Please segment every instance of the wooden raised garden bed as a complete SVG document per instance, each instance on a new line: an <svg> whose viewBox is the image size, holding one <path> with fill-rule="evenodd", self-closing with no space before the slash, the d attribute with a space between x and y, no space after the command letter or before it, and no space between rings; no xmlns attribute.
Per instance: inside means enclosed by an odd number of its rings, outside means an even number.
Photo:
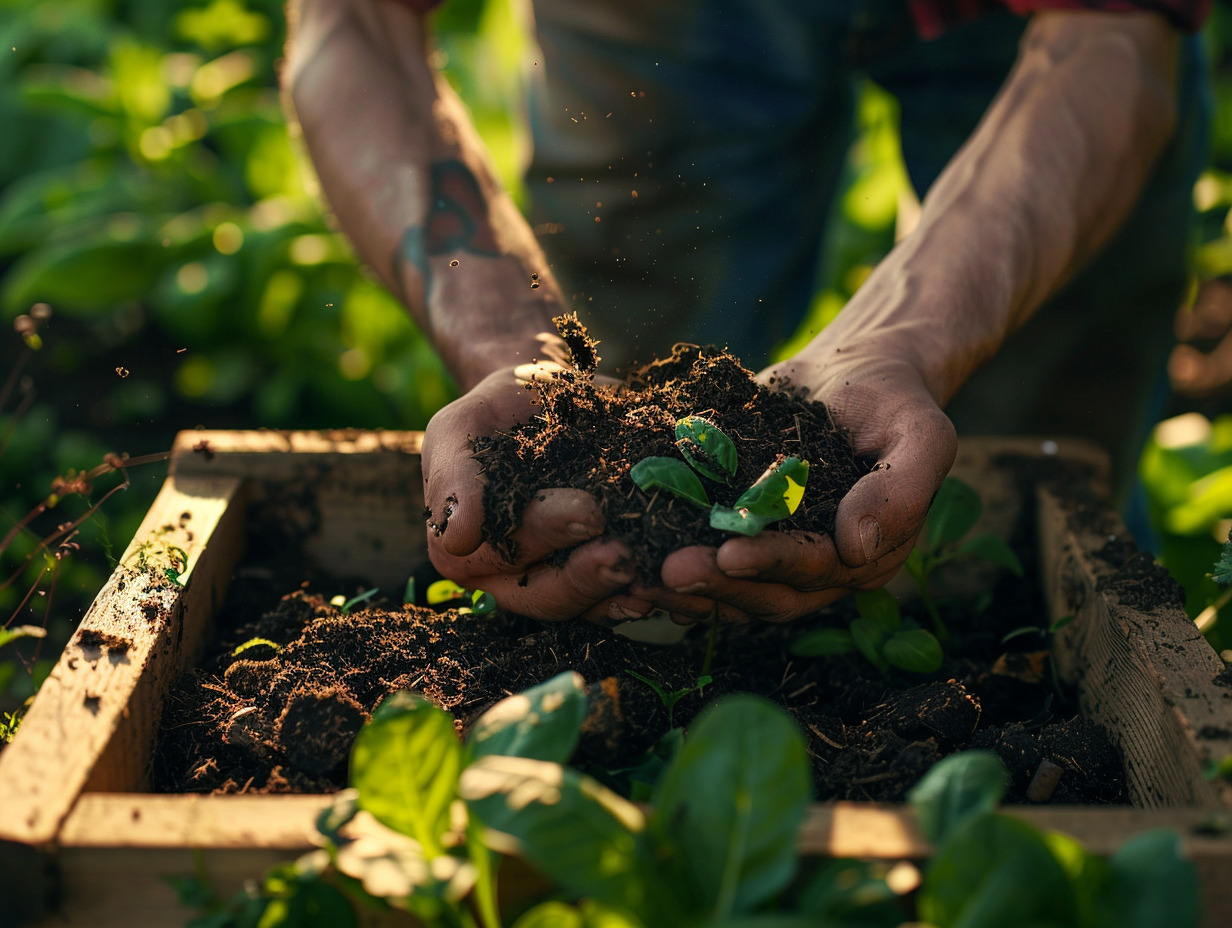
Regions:
<svg viewBox="0 0 1232 928"><path fill-rule="evenodd" d="M277 500L309 561L335 574L393 588L425 557L419 433L288 433L262 432L184 432L174 446L170 475L117 570L94 602L0 763L0 925L175 925L190 918L165 878L205 871L223 893L314 846L314 816L329 800L323 796L253 796L159 795L148 792L154 740L170 684L200 657L236 568L244 563L247 513L253 500ZM1075 616L1057 635L1053 654L1063 678L1076 686L1085 712L1108 728L1124 759L1133 807L1019 807L1010 810L1040 826L1070 832L1095 852L1111 852L1132 834L1165 824L1178 829L1204 883L1207 926L1232 924L1232 886L1223 875L1232 863L1232 841L1217 827L1232 814L1232 787L1206 772L1232 752L1232 695L1222 663L1185 616L1178 596L1141 596L1162 575L1147 569L1128 570L1106 552L1130 542L1118 518L1089 491L1076 498L1049 481L1023 479L1034 469L1004 465L1025 458L1054 458L1085 467L1087 491L1100 480L1102 458L1085 445L990 439L963 442L954 472L976 486L985 500L984 527L1007 535L1026 526L1033 533L1049 617ZM907 807L831 802L813 806L798 843L806 854L898 859L925 858L929 851ZM181 566L187 560L178 585L163 581L164 568Z"/></svg>

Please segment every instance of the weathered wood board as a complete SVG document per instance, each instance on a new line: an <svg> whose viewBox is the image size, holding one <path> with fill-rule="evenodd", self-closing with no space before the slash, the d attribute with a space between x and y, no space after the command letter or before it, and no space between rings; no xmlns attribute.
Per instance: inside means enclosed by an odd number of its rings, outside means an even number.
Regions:
<svg viewBox="0 0 1232 928"><path fill-rule="evenodd" d="M221 892L228 893L274 864L313 849L315 816L326 797L170 796L146 793L153 739L169 685L198 658L233 571L244 556L246 516L254 502L281 504L309 559L342 575L364 575L376 584L399 584L425 555L419 433L291 433L263 432L186 432L177 439L166 484L113 575L66 649L13 744L0 757L0 925L177 925L188 918L165 879L205 867ZM1138 608L1129 594L1141 578L1119 576L1100 552L1126 530L1096 492L1104 474L1101 455L1082 444L990 439L963 442L954 472L976 485L985 501L983 528L1005 535L1026 530L1034 536L1051 619L1074 616L1057 637L1057 667L1079 692L1085 710L1108 726L1125 756L1135 808L1024 808L1011 811L1042 826L1072 833L1097 852L1110 852L1131 835L1162 824L1176 827L1205 881L1208 926L1232 924L1232 890L1221 876L1232 861L1232 840L1207 833L1210 818L1232 809L1228 783L1208 779L1206 770L1232 752L1232 690L1223 683L1221 662L1182 613L1179 600ZM930 852L908 808L841 803L813 806L798 843L809 854L919 860ZM1086 493L1080 506L1032 462L1057 460L1081 469ZM182 555L188 569L167 575Z"/></svg>

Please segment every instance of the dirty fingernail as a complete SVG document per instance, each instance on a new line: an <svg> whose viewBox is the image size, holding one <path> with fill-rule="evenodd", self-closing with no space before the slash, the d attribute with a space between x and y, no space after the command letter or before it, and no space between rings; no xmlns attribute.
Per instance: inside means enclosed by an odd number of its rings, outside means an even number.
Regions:
<svg viewBox="0 0 1232 928"><path fill-rule="evenodd" d="M630 568L612 567L601 567L600 574L605 583L621 586L632 582L635 577L634 573Z"/></svg>
<svg viewBox="0 0 1232 928"><path fill-rule="evenodd" d="M875 518L867 517L860 522L859 529L863 552L866 561L873 561L876 557L880 541L881 533L879 524Z"/></svg>
<svg viewBox="0 0 1232 928"><path fill-rule="evenodd" d="M739 579L752 578L757 576L759 572L756 568L749 567L737 568L724 570L725 576L735 579Z"/></svg>
<svg viewBox="0 0 1232 928"><path fill-rule="evenodd" d="M699 581L692 584L675 588L675 592L682 595L690 595L706 591L707 585L705 581Z"/></svg>

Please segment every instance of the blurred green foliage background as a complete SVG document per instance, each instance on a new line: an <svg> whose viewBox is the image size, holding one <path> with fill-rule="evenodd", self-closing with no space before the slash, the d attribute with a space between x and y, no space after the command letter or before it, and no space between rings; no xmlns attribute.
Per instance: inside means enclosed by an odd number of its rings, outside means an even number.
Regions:
<svg viewBox="0 0 1232 928"><path fill-rule="evenodd" d="M138 456L164 451L181 428L421 428L456 389L398 303L359 268L323 213L311 173L286 125L276 84L285 30L281 0L0 0L0 226L0 388L0 497L0 622L50 626L49 642L61 640L81 616L148 507L166 469L157 463L128 470L129 484L83 526L61 558L41 541L121 481L117 473L99 477L89 498L68 498L24 527L21 521L48 495L54 477L95 467L108 451ZM526 46L513 0L451 0L436 15L438 62L459 89L514 195L527 140L521 117L521 64ZM870 85L859 106L860 136L851 153L847 191L835 215L824 283L803 334L832 318L891 244L905 177L898 154L895 102ZM1211 170L1197 191L1204 222L1197 266L1206 273L1232 272L1232 74L1227 53L1232 27L1220 7L1208 28L1219 108ZM0 653L0 710L16 704L37 685L57 647L29 644ZM50 305L52 317L22 337L10 324L36 304ZM1232 516L1231 491L1224 496L1222 517Z"/></svg>

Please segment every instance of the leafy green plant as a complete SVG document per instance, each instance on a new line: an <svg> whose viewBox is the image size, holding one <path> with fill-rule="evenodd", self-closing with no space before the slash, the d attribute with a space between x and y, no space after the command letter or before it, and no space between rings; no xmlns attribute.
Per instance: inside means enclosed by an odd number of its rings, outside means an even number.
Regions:
<svg viewBox="0 0 1232 928"><path fill-rule="evenodd" d="M730 485L738 468L737 450L732 440L708 419L691 414L678 420L675 427L676 445L684 460L662 456L652 456L639 461L630 469L629 476L638 487L647 492L662 490L701 508L710 508L710 526L720 530L756 537L769 524L786 518L795 512L801 501L809 470L808 462L793 456L780 456L730 507L720 504L713 505L698 475L716 483Z"/></svg>
<svg viewBox="0 0 1232 928"><path fill-rule="evenodd" d="M935 765L909 794L923 832L935 845L935 852L925 871L917 897L917 916L921 922L941 928L999 928L1006 925L1049 925L1079 928L1143 928L1162 925L1181 927L1197 925L1201 914L1200 887L1195 869L1183 856L1179 835L1168 829L1158 829L1137 834L1107 859L1090 854L1076 840L1060 833L1041 831L1020 820L994 811L1004 794L1007 775L999 759L988 752L973 751L950 756Z"/></svg>
<svg viewBox="0 0 1232 928"><path fill-rule="evenodd" d="M706 686L713 682L713 678L709 673L704 673L699 676L694 684L669 692L660 684L651 678L632 670L627 669L626 673L650 687L658 696L668 713L668 723L670 728L675 728L674 719L674 707L683 698L693 693L702 691Z"/></svg>
<svg viewBox="0 0 1232 928"><path fill-rule="evenodd" d="M852 595L859 615L848 628L824 627L805 633L792 643L791 652L796 656L815 657L858 652L883 671L892 666L912 672L927 673L939 668L943 659L943 650L937 638L930 632L904 622L897 602L888 591L880 590L861 591Z"/></svg>
<svg viewBox="0 0 1232 928"><path fill-rule="evenodd" d="M932 622L937 637L943 642L949 635L937 604L931 581L933 573L943 565L960 558L978 558L1003 566L1019 577L1023 572L1021 562L1004 540L991 533L970 535L983 512L983 505L977 492L968 484L954 477L946 477L932 502L917 545L910 554L904 566L918 588L922 602Z"/></svg>

